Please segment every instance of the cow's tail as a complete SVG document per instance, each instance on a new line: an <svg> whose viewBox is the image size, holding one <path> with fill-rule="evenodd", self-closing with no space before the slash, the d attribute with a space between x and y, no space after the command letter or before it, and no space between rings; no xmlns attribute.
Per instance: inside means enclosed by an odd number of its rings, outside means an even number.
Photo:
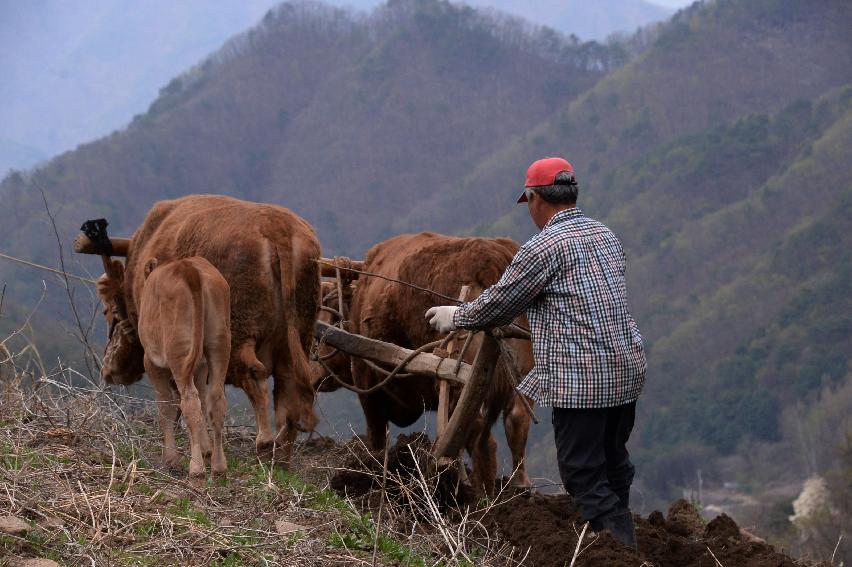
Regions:
<svg viewBox="0 0 852 567"><path fill-rule="evenodd" d="M188 361L189 368L187 369L193 376L199 365L203 354L204 336L204 304L202 284L202 278L197 268L187 263L184 272L185 282L189 289L190 294L192 298L193 309L192 318L192 340L190 348L190 355Z"/></svg>
<svg viewBox="0 0 852 567"><path fill-rule="evenodd" d="M319 265L314 261L319 255L317 250L316 258L306 253L300 253L301 247L296 243L290 259L292 263L289 267L285 265L287 256L278 253L280 267L282 290L282 297L289 305L289 309L285 307L286 341L293 375L288 378L293 381L290 390L299 399L292 402L298 406L298 427L303 431L313 431L318 420L314 410L315 392L312 386L312 371L308 357L313 340L313 326L319 311L320 295L320 282ZM290 274L292 278L286 278L284 274Z"/></svg>
<svg viewBox="0 0 852 567"><path fill-rule="evenodd" d="M300 335L295 325L289 323L287 333L287 346L290 352L294 376L290 377L294 382L292 390L298 398L298 428L303 431L309 432L314 430L318 420L314 408L315 392L311 384L311 370L308 359L303 348Z"/></svg>

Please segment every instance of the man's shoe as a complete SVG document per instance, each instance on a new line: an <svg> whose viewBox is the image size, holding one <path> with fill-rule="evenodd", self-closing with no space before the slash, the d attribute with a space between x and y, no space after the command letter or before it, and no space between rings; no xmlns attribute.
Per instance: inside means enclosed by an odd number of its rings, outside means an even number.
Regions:
<svg viewBox="0 0 852 567"><path fill-rule="evenodd" d="M598 519L594 523L598 525L600 529L595 531L609 530L616 540L626 546L637 549L634 521L631 513L628 509L627 511L620 511Z"/></svg>

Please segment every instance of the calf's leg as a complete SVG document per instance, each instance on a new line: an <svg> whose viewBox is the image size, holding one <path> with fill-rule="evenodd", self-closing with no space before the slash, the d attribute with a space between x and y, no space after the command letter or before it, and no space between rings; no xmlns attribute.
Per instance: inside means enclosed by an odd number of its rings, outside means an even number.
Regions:
<svg viewBox="0 0 852 567"><path fill-rule="evenodd" d="M180 394L181 407L190 435L191 453L189 471L190 481L194 483L205 480L205 466L203 452L203 448L211 446L207 430L206 421L202 409L199 393L195 385L193 374L188 371L174 377Z"/></svg>
<svg viewBox="0 0 852 567"><path fill-rule="evenodd" d="M172 375L170 370L155 366L146 356L144 360L144 365L155 392L160 426L163 436L163 444L162 458L164 466L171 469L180 468L180 456L177 451L174 432L175 426L180 416L180 400L172 379Z"/></svg>
<svg viewBox="0 0 852 567"><path fill-rule="evenodd" d="M208 374L209 368L205 358L202 358L194 374L194 381L195 387L199 395L204 428L207 434L204 438L200 440L201 446L201 450L206 463L210 458L212 449L210 444L209 431L208 409L207 405L208 401Z"/></svg>
<svg viewBox="0 0 852 567"><path fill-rule="evenodd" d="M208 356L207 408L213 435L213 446L211 458L211 472L215 475L225 475L227 468L227 463L223 447L223 432L226 409L226 402L224 390L224 385L228 364L229 350L224 348L216 352L212 352Z"/></svg>

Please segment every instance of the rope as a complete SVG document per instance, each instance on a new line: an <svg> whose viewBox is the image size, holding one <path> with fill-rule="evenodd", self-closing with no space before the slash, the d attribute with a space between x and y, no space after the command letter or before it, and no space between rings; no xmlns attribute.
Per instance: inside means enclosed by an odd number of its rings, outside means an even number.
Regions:
<svg viewBox="0 0 852 567"><path fill-rule="evenodd" d="M318 263L334 267L338 269L372 277L376 277L382 279L407 286L418 290L453 302L457 304L464 303L457 299L429 289L421 286L386 276L379 274L360 270L350 267L339 266L333 262L324 261L320 259L314 259Z"/></svg>
<svg viewBox="0 0 852 567"><path fill-rule="evenodd" d="M91 279L79 276L53 268L48 267L25 260L11 256L6 254L0 253L0 258L2 258L18 263L34 268L50 272L62 276L78 280L85 283L96 284L97 282Z"/></svg>
<svg viewBox="0 0 852 567"><path fill-rule="evenodd" d="M314 259L317 263L334 267L339 271L342 270L372 277L376 277L388 281L406 286L447 300L459 305L465 302L460 300L425 287L419 286L415 284L375 273L356 269L351 267L340 266L334 262L325 261L321 259ZM524 326L513 322L508 326L513 326L530 333L530 330Z"/></svg>

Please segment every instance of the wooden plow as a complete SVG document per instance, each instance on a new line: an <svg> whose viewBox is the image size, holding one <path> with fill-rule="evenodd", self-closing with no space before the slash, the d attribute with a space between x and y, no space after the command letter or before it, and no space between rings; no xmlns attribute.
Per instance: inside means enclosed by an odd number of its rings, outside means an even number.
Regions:
<svg viewBox="0 0 852 567"><path fill-rule="evenodd" d="M429 377L439 380L439 403L437 417L437 436L432 453L444 464L456 458L464 447L468 430L466 426L474 420L480 410L486 387L500 362L503 349L500 338L517 338L529 340L529 332L513 326L485 332L472 364L461 361L464 347L457 360L450 357L454 350L455 335L450 335L432 352L413 351L394 344L358 335L321 321L315 321L315 335L319 341L348 355L360 358L375 364L401 368L403 373ZM76 253L101 255L108 274L112 273L111 257L127 257L131 239L106 236L106 220L85 222L73 245ZM320 258L322 277L335 279L338 297L343 297L345 287L362 275L373 276L363 271L364 263L346 258ZM462 387L456 406L451 409L450 388L453 383ZM513 362L504 359L504 360L515 378L519 379ZM469 291L465 285L458 296L459 301L465 300ZM345 304L340 301L340 313L345 317ZM531 409L527 408L534 419Z"/></svg>

